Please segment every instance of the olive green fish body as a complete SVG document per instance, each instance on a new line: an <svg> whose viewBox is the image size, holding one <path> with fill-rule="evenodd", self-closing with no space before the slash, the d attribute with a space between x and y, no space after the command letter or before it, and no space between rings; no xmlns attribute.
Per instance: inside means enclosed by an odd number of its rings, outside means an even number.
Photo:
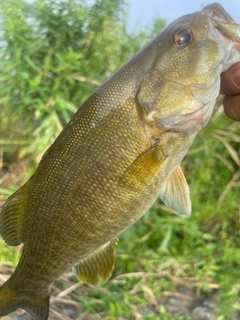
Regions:
<svg viewBox="0 0 240 320"><path fill-rule="evenodd" d="M205 8L201 12L182 17L165 28L162 32L105 82L89 97L45 154L31 179L9 198L4 205L0 217L0 233L7 244L14 245L24 244L21 259L13 275L0 289L0 317L21 307L40 320L48 319L49 297L52 282L66 270L72 266L80 280L93 284L98 284L107 280L112 272L114 264L114 245L118 235L140 218L148 209L159 195L165 204L181 215L189 216L191 212L191 204L188 185L181 169L180 164L196 135L207 123L210 118L220 86L220 73L228 68L240 59L240 26L235 24L223 9L216 4Z"/></svg>
<svg viewBox="0 0 240 320"><path fill-rule="evenodd" d="M175 133L165 136L153 143L139 120L136 103L133 99L129 99L112 114L111 110L98 124L96 114L93 118L94 113L101 115L100 108L105 111L98 99L98 103L93 102L97 98L94 94L79 111L79 112L68 125L44 157L34 175L23 187L28 189L25 221L23 227L23 237L24 247L21 260L13 277L15 288L19 287L28 292L37 292L42 284L43 293L48 293L50 284L67 269L105 244L110 241L115 241L116 236L137 220L151 205L158 195L168 172L165 168L171 166L173 171L184 156L186 141L190 145L193 137L184 133L180 139ZM97 123L94 128L85 121L90 118L92 123ZM164 143L171 147L166 148L168 153L164 154ZM152 176L145 174L152 170ZM176 142L168 145L168 140ZM140 161L138 165L136 158Z"/></svg>

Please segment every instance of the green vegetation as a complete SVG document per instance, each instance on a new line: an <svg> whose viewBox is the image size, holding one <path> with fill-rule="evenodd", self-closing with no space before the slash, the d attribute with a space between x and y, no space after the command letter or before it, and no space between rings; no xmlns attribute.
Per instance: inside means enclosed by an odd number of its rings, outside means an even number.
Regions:
<svg viewBox="0 0 240 320"><path fill-rule="evenodd" d="M181 315L169 315L162 303L167 293L178 291L178 283L190 285L196 295L210 295L218 291L220 302L218 320L225 319L235 310L239 309L240 267L240 224L239 220L240 208L239 192L240 180L240 125L224 117L220 101L214 115L206 129L200 132L183 163L183 168L190 186L193 211L191 217L187 219L174 215L158 201L138 222L121 235L119 243L116 247L116 266L111 280L101 288L90 288L85 286L76 298L84 313L90 316L98 313L105 319L163 319L184 319ZM112 1L108 0L88 1L72 1L38 0L31 4L18 0L0 1L1 46L0 51L0 102L0 202L3 203L8 196L30 176L44 151L55 138L77 109L93 90L128 59L164 26L165 21L161 19L154 22L148 30L129 34L126 29L124 0ZM19 255L19 250L8 247L1 242L0 257L2 264L10 263L15 268ZM67 289L64 284L62 290Z"/></svg>

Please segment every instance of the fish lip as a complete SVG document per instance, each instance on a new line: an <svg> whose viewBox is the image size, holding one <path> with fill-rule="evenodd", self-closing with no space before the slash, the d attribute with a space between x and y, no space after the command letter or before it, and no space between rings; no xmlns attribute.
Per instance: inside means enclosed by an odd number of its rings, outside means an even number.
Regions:
<svg viewBox="0 0 240 320"><path fill-rule="evenodd" d="M154 121L149 124L152 126L156 126L158 129L166 131L177 132L196 132L200 131L203 127L205 127L209 120L211 116L214 106L214 101L212 102L211 100L211 102L203 104L201 107L196 110L191 112L178 115L173 115Z"/></svg>
<svg viewBox="0 0 240 320"><path fill-rule="evenodd" d="M233 41L237 43L238 44L240 44L240 25L238 24L231 24L227 23L214 19L213 18L215 28L226 38L231 41Z"/></svg>
<svg viewBox="0 0 240 320"><path fill-rule="evenodd" d="M228 14L220 4L216 3L204 7L202 11L208 15L212 22L213 26L214 27L226 38L231 41L235 42L240 43L240 25L236 23L232 17Z"/></svg>
<svg viewBox="0 0 240 320"><path fill-rule="evenodd" d="M217 19L216 20L224 22L230 24L236 24L236 22L234 20L225 10L219 3L214 3L209 5L208 5L203 8L202 11L207 13L209 17L213 19L213 20Z"/></svg>

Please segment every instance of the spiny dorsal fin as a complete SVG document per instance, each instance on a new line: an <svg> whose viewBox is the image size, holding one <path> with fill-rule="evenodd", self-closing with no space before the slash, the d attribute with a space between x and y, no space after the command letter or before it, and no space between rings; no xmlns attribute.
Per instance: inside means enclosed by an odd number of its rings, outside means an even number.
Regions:
<svg viewBox="0 0 240 320"><path fill-rule="evenodd" d="M114 245L115 241L110 241L92 254L79 262L75 267L74 265L74 271L80 280L87 283L94 285L102 284L102 283L106 282L111 275L114 267Z"/></svg>
<svg viewBox="0 0 240 320"><path fill-rule="evenodd" d="M25 212L27 201L27 193L29 185L30 180L18 190L11 196L8 199L4 205L0 214L0 233L5 242L9 245L17 246L22 243L23 224Z"/></svg>
<svg viewBox="0 0 240 320"><path fill-rule="evenodd" d="M165 205L171 208L178 214L183 215L187 217L189 217L191 213L191 201L189 193L189 188L187 182L180 166L179 166L172 172L164 186L161 190L160 192L160 196L161 200L165 203Z"/></svg>

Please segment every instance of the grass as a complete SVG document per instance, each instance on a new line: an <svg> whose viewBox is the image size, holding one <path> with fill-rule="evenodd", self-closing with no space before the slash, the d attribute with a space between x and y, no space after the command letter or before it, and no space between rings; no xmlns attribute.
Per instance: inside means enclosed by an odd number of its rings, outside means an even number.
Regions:
<svg viewBox="0 0 240 320"><path fill-rule="evenodd" d="M217 320L230 319L231 313L238 312L240 303L239 296L240 280L240 201L239 196L240 174L239 144L240 138L240 124L229 120L223 115L220 106L207 128L199 134L183 163L183 168L190 185L193 208L193 212L190 218L186 219L173 214L158 200L143 217L120 236L119 243L116 247L116 260L115 267L111 280L101 287L94 288L78 282L72 273L66 273L54 284L51 312L51 319L58 319L72 313L74 318L81 319L154 319L172 320L189 319L179 312L180 308L177 304L175 309L167 303L172 299L182 301L181 308L202 296L212 299L216 310ZM28 177L32 171L30 161L24 160L18 169L13 163L13 169L2 174L0 188L0 199L2 203L7 196ZM19 249L11 248L1 243L0 258L2 265L8 264L15 267L19 256ZM28 172L25 176L21 173Z"/></svg>

